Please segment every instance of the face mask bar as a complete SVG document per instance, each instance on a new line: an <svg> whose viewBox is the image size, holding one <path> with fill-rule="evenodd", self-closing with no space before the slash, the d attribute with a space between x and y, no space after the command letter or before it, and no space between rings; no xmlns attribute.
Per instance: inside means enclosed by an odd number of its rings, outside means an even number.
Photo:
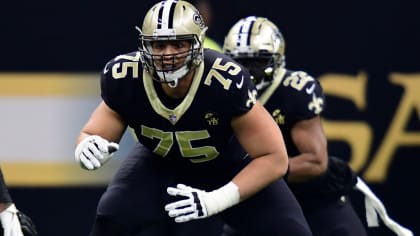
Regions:
<svg viewBox="0 0 420 236"><path fill-rule="evenodd" d="M277 53L257 52L259 53L236 53L236 55L231 55L234 59L247 68L251 75L251 78L255 84L259 84L263 82L267 82L272 80L272 76L274 71L279 65L278 59L282 56Z"/></svg>
<svg viewBox="0 0 420 236"><path fill-rule="evenodd" d="M192 35L170 36L145 36L141 34L140 37L141 45L139 49L141 53L141 59L144 66L149 72L157 74L159 78L153 78L159 82L168 83L171 87L177 85L178 80L185 76L195 65L194 60L200 57L201 44L196 35L190 34ZM159 41L175 41L189 41L191 44L191 48L185 51L171 54L154 54L153 51L152 44ZM176 63L183 60L182 64Z"/></svg>

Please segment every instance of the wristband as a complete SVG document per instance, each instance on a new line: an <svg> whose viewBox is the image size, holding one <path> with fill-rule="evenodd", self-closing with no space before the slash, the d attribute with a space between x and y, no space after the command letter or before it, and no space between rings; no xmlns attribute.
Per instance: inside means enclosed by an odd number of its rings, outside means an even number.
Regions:
<svg viewBox="0 0 420 236"><path fill-rule="evenodd" d="M213 215L218 213L232 206L237 204L240 200L240 196L238 187L235 183L231 182L229 182L229 183L220 188L210 192L206 198L205 204L209 215Z"/></svg>

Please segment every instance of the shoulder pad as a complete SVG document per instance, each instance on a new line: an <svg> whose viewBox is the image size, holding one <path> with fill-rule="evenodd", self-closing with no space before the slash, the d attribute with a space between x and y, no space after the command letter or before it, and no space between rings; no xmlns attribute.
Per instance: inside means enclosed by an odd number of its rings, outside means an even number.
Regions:
<svg viewBox="0 0 420 236"><path fill-rule="evenodd" d="M134 52L133 52L121 55L118 56L109 61L105 66L102 72L102 75L106 77L111 77L115 79L119 79L127 77L138 78L139 73L140 52L136 51ZM128 72L131 71L131 73Z"/></svg>

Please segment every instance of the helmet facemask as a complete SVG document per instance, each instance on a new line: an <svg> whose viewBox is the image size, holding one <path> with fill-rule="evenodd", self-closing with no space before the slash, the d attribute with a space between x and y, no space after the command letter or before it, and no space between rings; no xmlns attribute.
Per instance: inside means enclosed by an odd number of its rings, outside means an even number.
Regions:
<svg viewBox="0 0 420 236"><path fill-rule="evenodd" d="M192 68L198 64L194 59L200 57L201 42L193 35L182 35L184 36L179 36L174 40L167 37L142 37L140 50L142 55L142 60L144 65L149 72L155 73L159 78L154 79L160 82L167 83L171 87L177 87L178 79L182 78L189 73ZM169 43L177 44L177 41L187 41L190 45L188 50L178 52L169 54L161 54L153 52L153 44L166 43L172 41Z"/></svg>
<svg viewBox="0 0 420 236"><path fill-rule="evenodd" d="M269 85L273 78L273 73L275 69L280 66L276 63L278 60L274 58L280 58L280 54L276 54L265 52L260 52L258 53L253 53L256 55L250 56L248 55L250 54L242 55L240 53L237 55L231 55L234 59L246 68L247 68L251 76L252 81L256 84L257 89L260 90L264 88Z"/></svg>

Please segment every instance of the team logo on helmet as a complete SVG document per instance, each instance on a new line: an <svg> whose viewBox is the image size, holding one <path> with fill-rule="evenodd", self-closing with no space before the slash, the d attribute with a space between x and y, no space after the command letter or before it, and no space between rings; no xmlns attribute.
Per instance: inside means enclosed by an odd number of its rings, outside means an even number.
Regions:
<svg viewBox="0 0 420 236"><path fill-rule="evenodd" d="M196 11L193 16L193 19L194 23L198 25L201 29L205 28L205 24L203 19L199 12L197 11Z"/></svg>

